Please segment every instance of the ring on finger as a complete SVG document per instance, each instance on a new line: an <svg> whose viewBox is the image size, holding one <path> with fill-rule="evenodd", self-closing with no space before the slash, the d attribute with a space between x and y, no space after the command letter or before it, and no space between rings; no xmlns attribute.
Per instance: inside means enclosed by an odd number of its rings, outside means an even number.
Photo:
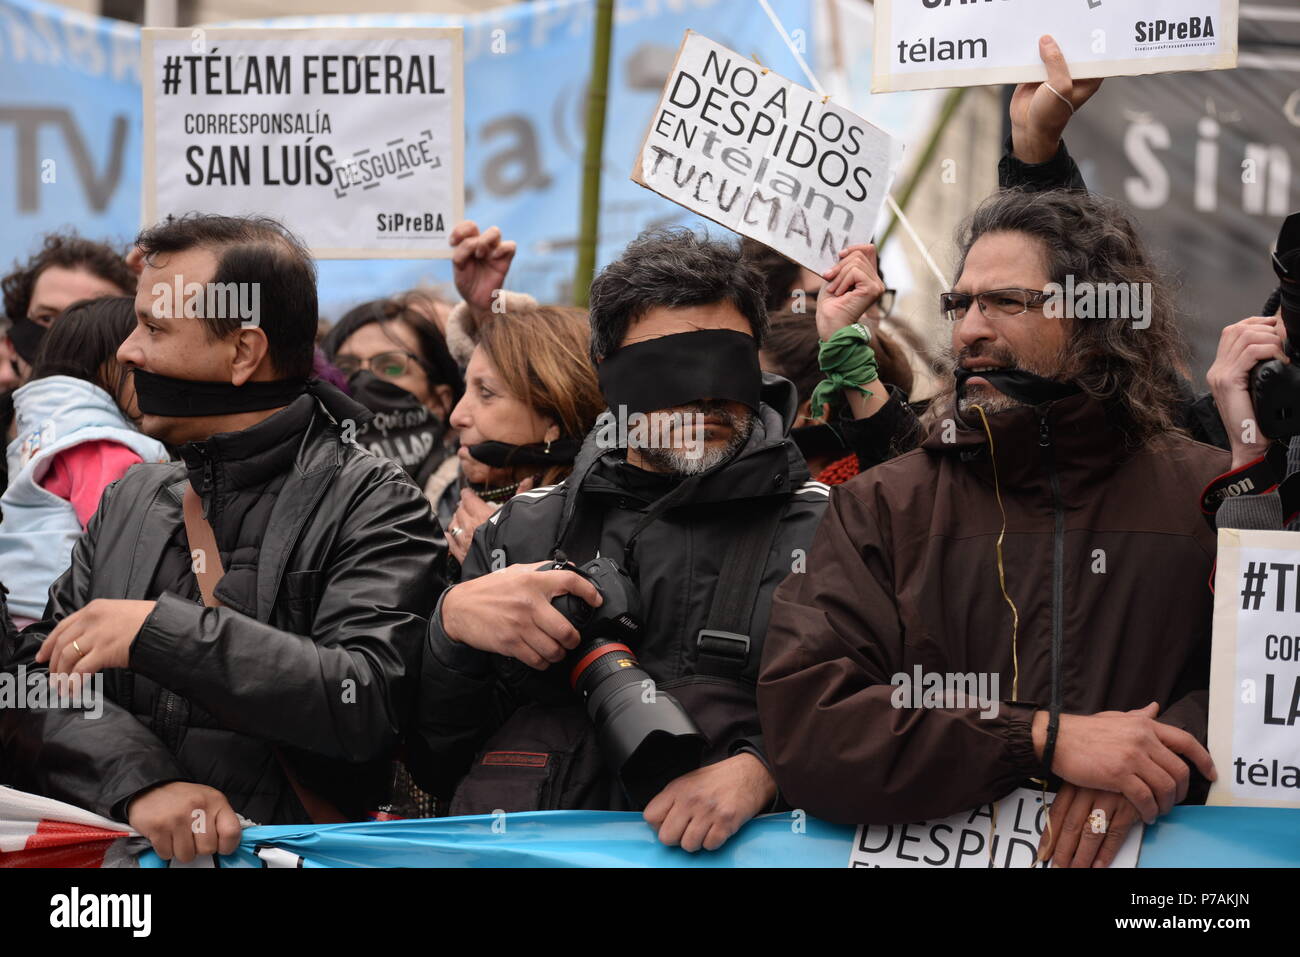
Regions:
<svg viewBox="0 0 1300 957"><path fill-rule="evenodd" d="M1105 834L1108 830L1108 825L1107 816L1105 810L1100 808L1094 808L1088 818L1089 828L1093 834Z"/></svg>

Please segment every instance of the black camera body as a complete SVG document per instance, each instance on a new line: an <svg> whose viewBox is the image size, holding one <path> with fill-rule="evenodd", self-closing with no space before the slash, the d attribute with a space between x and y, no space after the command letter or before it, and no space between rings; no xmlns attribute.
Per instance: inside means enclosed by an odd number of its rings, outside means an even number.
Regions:
<svg viewBox="0 0 1300 957"><path fill-rule="evenodd" d="M1287 337L1286 352L1293 362L1288 364L1276 359L1259 363L1251 372L1250 389L1257 425L1261 433L1270 439L1281 440L1300 434L1300 212L1288 217L1283 224L1272 260L1274 270L1280 281L1279 290L1281 313ZM1236 424L1226 423L1232 429Z"/></svg>
<svg viewBox="0 0 1300 957"><path fill-rule="evenodd" d="M627 643L636 641L642 630L640 593L628 574L609 557L598 557L580 567L560 561L546 568L572 571L591 581L603 597L602 605L593 608L576 595L559 595L552 603L581 634L579 645L564 659L571 687L582 696L596 732L599 749L608 767L615 772L634 808L641 809L671 781L699 767L707 740L674 697L657 689Z"/></svg>

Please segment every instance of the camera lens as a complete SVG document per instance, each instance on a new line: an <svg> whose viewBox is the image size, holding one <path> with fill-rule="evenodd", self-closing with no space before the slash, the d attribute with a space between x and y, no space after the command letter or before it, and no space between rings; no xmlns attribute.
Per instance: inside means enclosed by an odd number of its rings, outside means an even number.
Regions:
<svg viewBox="0 0 1300 957"><path fill-rule="evenodd" d="M595 638L580 645L575 653L576 659L570 673L570 686L585 698L593 689L607 678L630 669L641 673L636 657L625 644L604 638Z"/></svg>

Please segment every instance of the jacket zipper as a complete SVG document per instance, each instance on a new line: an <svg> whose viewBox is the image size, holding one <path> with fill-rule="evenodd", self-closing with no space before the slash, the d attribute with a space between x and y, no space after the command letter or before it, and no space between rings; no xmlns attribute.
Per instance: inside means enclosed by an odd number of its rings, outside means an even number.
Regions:
<svg viewBox="0 0 1300 957"><path fill-rule="evenodd" d="M1054 521L1052 625L1051 668L1051 711L1058 715L1062 709L1061 662L1063 651L1063 601L1064 551L1064 510L1058 472L1055 465L1053 441L1048 416L1044 415L1040 422L1040 445L1043 449L1053 497Z"/></svg>
<svg viewBox="0 0 1300 957"><path fill-rule="evenodd" d="M179 743L176 709L176 695L165 689L161 689L164 707L162 738L171 753L177 754Z"/></svg>

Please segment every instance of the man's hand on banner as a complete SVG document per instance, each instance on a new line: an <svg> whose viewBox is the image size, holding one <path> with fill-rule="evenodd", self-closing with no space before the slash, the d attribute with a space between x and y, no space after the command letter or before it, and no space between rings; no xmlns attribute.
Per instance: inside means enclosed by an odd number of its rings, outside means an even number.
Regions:
<svg viewBox="0 0 1300 957"><path fill-rule="evenodd" d="M1160 707L1154 702L1144 708L1126 712L1111 711L1090 715L1061 715L1051 772L1077 786L1121 793L1133 803L1148 825L1160 814L1166 813L1186 796L1190 773L1184 756L1211 782L1217 775L1210 754L1190 733L1155 720ZM1035 749L1040 756L1045 748L1048 712L1036 712L1032 731Z"/></svg>
<svg viewBox="0 0 1300 957"><path fill-rule="evenodd" d="M777 794L777 787L770 773L759 759L748 753L740 753L730 758L688 773L674 780L647 805L643 817L656 830L661 843L691 852L701 849L716 850L749 820L771 805Z"/></svg>
<svg viewBox="0 0 1300 957"><path fill-rule="evenodd" d="M839 262L821 276L825 282L817 297L816 320L819 338L824 341L840 329L862 320L869 308L879 300L886 288L878 273L877 250L875 244L859 244L847 247L839 253Z"/></svg>
<svg viewBox="0 0 1300 957"><path fill-rule="evenodd" d="M500 228L493 226L481 235L476 223L468 220L455 225L450 237L450 243L453 248L453 276L457 291L470 307L481 312L492 311L495 291L502 288L517 247L515 241L503 241Z"/></svg>
<svg viewBox="0 0 1300 957"><path fill-rule="evenodd" d="M1039 841L1038 856L1039 861L1051 859L1053 867L1109 867L1139 815L1137 808L1121 794L1076 786L1067 782L1056 795L1050 810L1050 826ZM1101 811L1098 825L1094 827L1093 814Z"/></svg>
<svg viewBox="0 0 1300 957"><path fill-rule="evenodd" d="M151 842L156 853L163 859L189 863L197 856L217 854L230 855L238 848L241 832L239 819L223 793L213 788L195 783L176 781L150 788L135 796L127 806L127 823Z"/></svg>
<svg viewBox="0 0 1300 957"><path fill-rule="evenodd" d="M90 675L102 670L128 667L131 646L142 625L155 608L156 601L114 599L95 599L60 621L43 642L35 657L37 663L49 662L49 675Z"/></svg>
<svg viewBox="0 0 1300 957"><path fill-rule="evenodd" d="M1062 135L1070 119L1100 88L1103 79L1073 80L1063 54L1055 40L1048 35L1039 40L1039 52L1048 74L1047 83L1024 83L1017 86L1011 99L1010 114L1014 155L1023 162L1036 164L1050 161L1058 152Z"/></svg>
<svg viewBox="0 0 1300 957"><path fill-rule="evenodd" d="M824 343L838 331L859 322L868 327L877 346L881 340L874 339L879 327L878 319L884 315L876 310L876 322L872 322L869 313L887 290L878 272L877 247L873 244L850 245L839 253L839 262L822 275L825 282L817 297L816 320L819 339ZM887 390L882 387L871 389L872 395L865 395L856 388L845 388L843 392L853 418L860 419L873 415L887 403L889 396Z"/></svg>

